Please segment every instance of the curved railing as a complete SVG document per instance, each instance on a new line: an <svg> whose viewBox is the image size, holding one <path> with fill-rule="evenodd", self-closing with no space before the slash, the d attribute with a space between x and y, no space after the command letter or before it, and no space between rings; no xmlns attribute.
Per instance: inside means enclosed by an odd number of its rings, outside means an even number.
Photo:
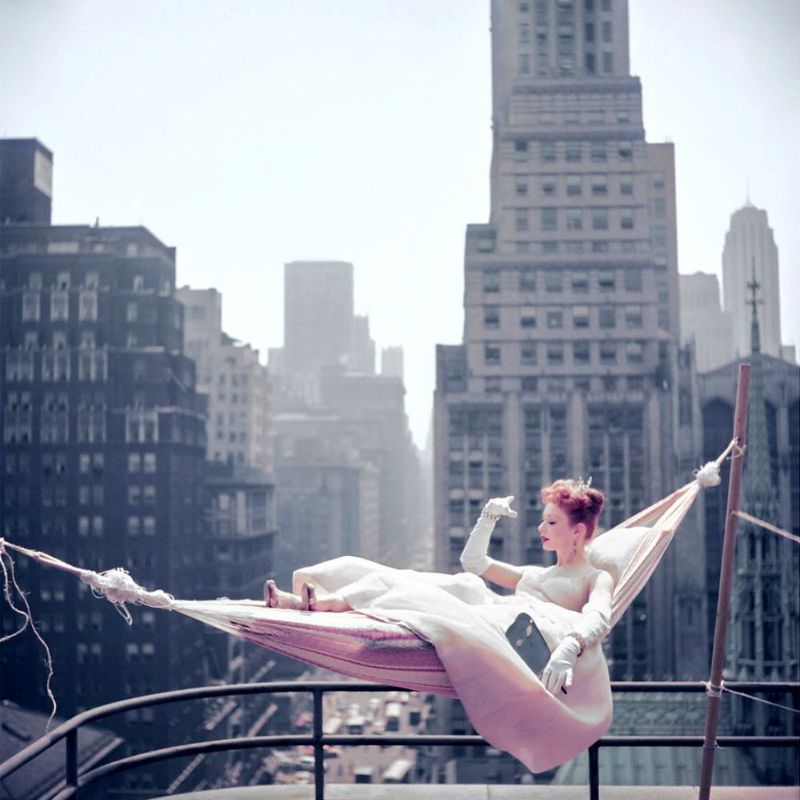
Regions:
<svg viewBox="0 0 800 800"><path fill-rule="evenodd" d="M397 687L366 683L289 681L200 687L145 695L96 707L80 713L55 728L0 765L0 781L65 739L65 785L51 800L65 800L78 797L81 790L111 775L158 761L213 752L268 747L312 746L314 754L315 799L324 799L324 749L326 745L480 746L488 744L480 735L327 735L323 733L323 695L333 692L394 692ZM121 758L78 772L78 733L80 728L109 716L136 709L174 702L237 695L289 693L311 693L313 700L313 726L311 734L256 736L201 741L166 747ZM599 799L599 750L605 747L703 747L703 735L675 736L621 736L607 735L589 748L589 800ZM613 682L611 690L621 693L699 693L707 691L705 683L694 681L680 682ZM723 747L799 747L799 736L725 736L717 738L717 745ZM780 692L800 694L800 682L737 682L725 684L729 689L749 693Z"/></svg>

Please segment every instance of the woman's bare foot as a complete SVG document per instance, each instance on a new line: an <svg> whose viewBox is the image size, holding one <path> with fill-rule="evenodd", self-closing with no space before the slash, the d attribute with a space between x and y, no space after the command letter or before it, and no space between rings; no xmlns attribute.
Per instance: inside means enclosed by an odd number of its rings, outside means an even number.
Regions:
<svg viewBox="0 0 800 800"><path fill-rule="evenodd" d="M264 584L264 599L265 605L269 608L292 609L301 609L305 608L303 599L291 593L280 590L273 579L267 579Z"/></svg>

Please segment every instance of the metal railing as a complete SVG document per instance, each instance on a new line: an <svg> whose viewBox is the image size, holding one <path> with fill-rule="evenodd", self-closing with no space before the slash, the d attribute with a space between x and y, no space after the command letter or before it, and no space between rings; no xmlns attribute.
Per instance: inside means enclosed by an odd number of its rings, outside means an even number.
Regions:
<svg viewBox="0 0 800 800"><path fill-rule="evenodd" d="M315 800L324 800L324 746L402 745L407 747L450 746L484 746L488 743L479 735L328 735L323 733L323 695L334 692L396 692L397 687L358 682L319 682L291 681L199 687L145 695L96 707L72 717L0 765L0 781L65 739L65 785L51 800L79 798L81 790L111 775L159 761L214 752L269 747L311 746L314 754ZM202 741L156 749L107 762L80 772L78 754L78 735L80 728L103 718L133 710L167 703L233 695L272 694L277 693L311 693L313 701L313 725L311 734L254 736ZM703 735L673 736L661 735L639 736L607 735L589 747L589 799L599 800L599 756L601 747L703 747ZM612 690L621 693L701 693L706 691L706 683L695 681L680 682L612 682ZM717 738L718 747L800 747L800 736L726 736ZM742 692L800 694L800 682L737 682L725 684L731 689Z"/></svg>

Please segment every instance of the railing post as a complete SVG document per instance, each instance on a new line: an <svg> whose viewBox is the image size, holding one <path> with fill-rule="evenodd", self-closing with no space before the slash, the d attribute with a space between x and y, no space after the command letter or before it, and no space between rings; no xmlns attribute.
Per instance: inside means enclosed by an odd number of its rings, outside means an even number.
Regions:
<svg viewBox="0 0 800 800"><path fill-rule="evenodd" d="M588 751L589 765L589 778L590 800L599 800L599 751L600 747L599 743L595 743L590 746Z"/></svg>
<svg viewBox="0 0 800 800"><path fill-rule="evenodd" d="M65 754L65 779L66 787L75 788L74 797L78 797L78 727L66 733Z"/></svg>
<svg viewBox="0 0 800 800"><path fill-rule="evenodd" d="M322 742L323 728L323 690L316 687L313 691L313 721L315 792L315 800L324 800L324 781L325 777L324 772L325 767L324 760L324 751Z"/></svg>

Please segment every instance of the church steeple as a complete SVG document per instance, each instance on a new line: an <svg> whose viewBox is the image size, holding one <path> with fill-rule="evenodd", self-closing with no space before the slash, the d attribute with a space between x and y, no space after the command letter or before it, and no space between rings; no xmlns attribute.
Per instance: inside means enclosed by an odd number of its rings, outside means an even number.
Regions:
<svg viewBox="0 0 800 800"><path fill-rule="evenodd" d="M752 310L751 319L751 353L758 354L761 352L760 338L760 330L757 310L757 306L763 302L757 298L757 291L761 286L756 277L755 262L755 258L752 259L752 280L746 284L751 293L751 299L745 302L750 305Z"/></svg>

